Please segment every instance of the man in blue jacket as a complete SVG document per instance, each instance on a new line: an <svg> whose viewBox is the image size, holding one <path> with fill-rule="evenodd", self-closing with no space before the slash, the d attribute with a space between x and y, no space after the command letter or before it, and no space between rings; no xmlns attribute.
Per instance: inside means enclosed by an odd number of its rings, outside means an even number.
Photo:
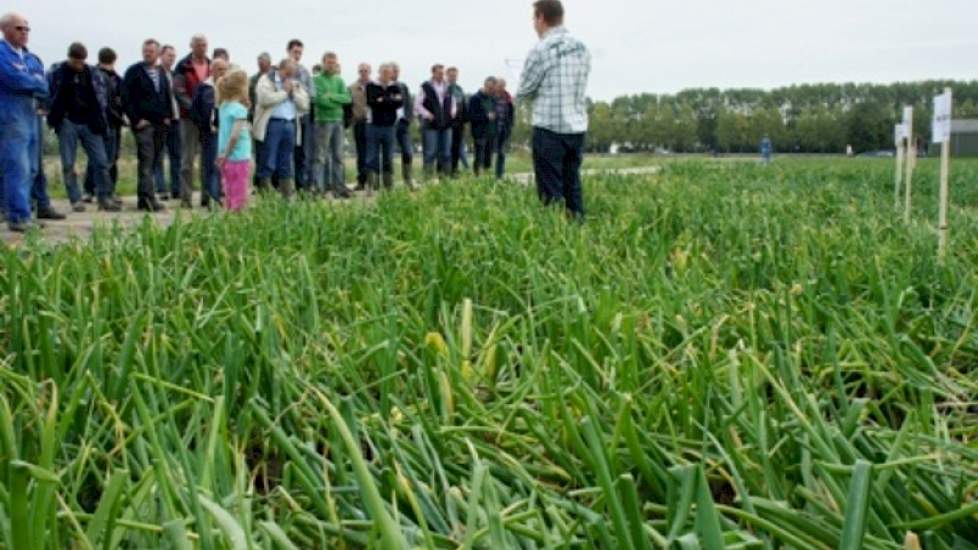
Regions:
<svg viewBox="0 0 978 550"><path fill-rule="evenodd" d="M26 47L30 30L27 20L22 16L11 13L0 17L0 29L4 37L0 44L0 172L3 178L6 217L10 231L25 232L32 227L29 197L36 163L40 137L38 132L36 100L45 100L49 94L43 67L35 56L30 55Z"/></svg>

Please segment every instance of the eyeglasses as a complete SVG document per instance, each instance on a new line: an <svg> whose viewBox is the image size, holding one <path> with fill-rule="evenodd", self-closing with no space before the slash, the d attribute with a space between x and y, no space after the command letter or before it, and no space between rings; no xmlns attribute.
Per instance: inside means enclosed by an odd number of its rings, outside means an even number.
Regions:
<svg viewBox="0 0 978 550"><path fill-rule="evenodd" d="M17 26L16 25L15 30L22 32L29 32L31 31L30 27L26 26Z"/></svg>

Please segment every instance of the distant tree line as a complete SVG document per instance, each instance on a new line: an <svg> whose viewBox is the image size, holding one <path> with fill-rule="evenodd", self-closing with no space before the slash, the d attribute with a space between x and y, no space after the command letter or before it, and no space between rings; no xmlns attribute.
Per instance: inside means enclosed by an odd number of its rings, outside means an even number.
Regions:
<svg viewBox="0 0 978 550"><path fill-rule="evenodd" d="M671 95L644 94L620 97L610 102L589 102L590 122L588 149L592 152L609 152L614 145L622 151L646 152L664 150L680 153L701 152L738 153L756 152L763 135L770 136L778 152L820 153L844 153L848 144L858 153L893 148L893 126L902 119L903 105L913 105L915 135L921 143L930 143L932 98L948 86L954 88L954 118L978 118L978 81L967 82L934 80L921 82L887 84L818 84L790 86L767 91L759 89L690 89ZM523 106L515 137L517 143L527 144L529 140L529 111Z"/></svg>

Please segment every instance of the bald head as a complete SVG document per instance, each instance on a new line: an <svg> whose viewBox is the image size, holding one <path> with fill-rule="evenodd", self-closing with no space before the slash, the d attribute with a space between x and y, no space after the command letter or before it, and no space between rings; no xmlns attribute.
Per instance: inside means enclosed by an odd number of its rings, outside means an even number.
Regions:
<svg viewBox="0 0 978 550"><path fill-rule="evenodd" d="M201 34L195 34L191 39L190 46L193 58L199 60L207 59L208 41L205 35Z"/></svg>
<svg viewBox="0 0 978 550"><path fill-rule="evenodd" d="M29 25L25 17L16 13L8 13L0 17L0 28L6 41L12 46L16 48L24 48L27 44L30 31Z"/></svg>

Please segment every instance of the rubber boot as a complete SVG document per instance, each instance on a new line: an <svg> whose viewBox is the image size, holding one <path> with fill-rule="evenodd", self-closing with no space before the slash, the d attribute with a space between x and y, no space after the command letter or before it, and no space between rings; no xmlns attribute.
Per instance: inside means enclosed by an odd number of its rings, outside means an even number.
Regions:
<svg viewBox="0 0 978 550"><path fill-rule="evenodd" d="M291 200L295 193L295 183L293 179L289 178L284 178L279 181L279 190L283 197L287 200Z"/></svg>
<svg viewBox="0 0 978 550"><path fill-rule="evenodd" d="M366 190L369 195L378 189L378 176L375 172L370 172L367 176L366 186Z"/></svg>
<svg viewBox="0 0 978 550"><path fill-rule="evenodd" d="M413 177L412 170L412 163L403 163L402 166L402 170L404 182L405 186L410 189L414 189Z"/></svg>
<svg viewBox="0 0 978 550"><path fill-rule="evenodd" d="M269 178L260 178L256 180L256 186L259 193L264 194L268 192L271 188L271 182Z"/></svg>
<svg viewBox="0 0 978 550"><path fill-rule="evenodd" d="M393 172L383 172L382 177L383 187L387 190L391 190L393 187Z"/></svg>

